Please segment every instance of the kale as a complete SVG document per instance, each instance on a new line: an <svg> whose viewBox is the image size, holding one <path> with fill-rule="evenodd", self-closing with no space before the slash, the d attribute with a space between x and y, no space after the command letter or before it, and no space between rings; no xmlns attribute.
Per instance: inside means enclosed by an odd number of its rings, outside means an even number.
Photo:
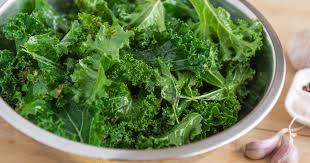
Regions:
<svg viewBox="0 0 310 163"><path fill-rule="evenodd" d="M260 22L254 21L250 24L244 20L240 20L236 23L232 21L230 13L221 7L217 8L213 7L209 0L190 0L197 12L199 19L200 19L199 26L197 29L197 34L202 38L212 38L217 41L221 44L220 49L221 53L221 57L223 61L240 61L247 60L254 56L256 51L262 46L262 26Z"/></svg>
<svg viewBox="0 0 310 163"><path fill-rule="evenodd" d="M115 81L119 81L124 82L132 86L134 86L140 88L144 88L149 91L154 91L155 87L158 82L156 81L157 79L157 72L151 67L141 60L137 59L134 58L133 55L129 54L122 54L121 57L122 58L119 63L115 64L109 71L109 78Z"/></svg>
<svg viewBox="0 0 310 163"><path fill-rule="evenodd" d="M7 40L15 42L14 51L0 50L0 94L19 114L40 127L68 139L101 147L137 149L158 148L179 146L203 139L220 132L233 125L238 121L238 113L242 109L241 105L249 93L247 86L256 74L250 62L262 45L262 25L256 20L232 20L229 13L223 8L216 8L207 0L113 0L109 1L99 0L75 0L68 11L61 13L45 0L35 0L33 12L27 13L20 13L10 19L1 32Z"/></svg>
<svg viewBox="0 0 310 163"><path fill-rule="evenodd" d="M162 136L145 138L146 137L141 137L139 138L138 145L143 147L145 148L149 147L156 148L160 148L168 146L178 146L189 143L189 142L193 140L202 133L202 128L201 122L203 118L199 113L190 113L177 125L168 132Z"/></svg>
<svg viewBox="0 0 310 163"><path fill-rule="evenodd" d="M0 72L1 77L0 80L0 89L1 95L4 99L5 98L11 105L14 100L12 99L15 92L16 92L16 88L18 83L18 80L14 76L15 66L14 68L15 57L14 53L11 52L7 50L0 50L0 63L1 67Z"/></svg>
<svg viewBox="0 0 310 163"><path fill-rule="evenodd" d="M45 27L45 25L39 20L31 15L29 15L25 13L20 13L14 17L10 18L8 22L5 26L3 30L3 34L4 33L6 38L10 40L15 41L16 45L16 49L18 49L19 45L23 45L29 38L31 36L39 34L42 34L48 31L49 29Z"/></svg>
<svg viewBox="0 0 310 163"><path fill-rule="evenodd" d="M102 18L105 21L111 24L116 21L118 21L116 17L114 15L111 10L108 6L107 2L104 1L106 0L75 0L75 4L80 12L82 12L98 16Z"/></svg>
<svg viewBox="0 0 310 163"><path fill-rule="evenodd" d="M240 110L240 103L237 98L236 96L230 95L232 96L227 96L225 99L217 101L204 101L200 100L192 103L192 108L191 112L199 113L202 117L204 117L202 120L202 132L201 136L204 137L212 135L217 133L231 126L236 123L238 119L237 118L238 113Z"/></svg>
<svg viewBox="0 0 310 163"><path fill-rule="evenodd" d="M55 31L59 31L61 30L66 32L68 29L68 21L65 17L65 16L59 13L45 0L35 0L35 8L32 13L31 15L39 20L43 23L50 28Z"/></svg>
<svg viewBox="0 0 310 163"><path fill-rule="evenodd" d="M139 5L137 5L136 10L135 12L128 15L128 19L130 19L130 23L129 26L135 26L139 29L144 29L150 26L151 26L155 25L158 29L159 31L163 31L166 29L165 24L165 13L163 4L161 0L144 0L146 1L141 1Z"/></svg>

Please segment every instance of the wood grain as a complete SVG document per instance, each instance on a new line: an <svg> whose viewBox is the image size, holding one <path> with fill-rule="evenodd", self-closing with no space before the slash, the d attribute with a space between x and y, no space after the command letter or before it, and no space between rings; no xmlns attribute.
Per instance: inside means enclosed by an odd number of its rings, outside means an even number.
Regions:
<svg viewBox="0 0 310 163"><path fill-rule="evenodd" d="M90 159L65 153L51 148L41 144L25 136L0 119L0 163L62 163L118 163L116 162ZM294 75L295 71L288 61L287 70L287 78L284 90L277 104L269 116L253 130L238 140L214 151L197 157L180 160L157 161L153 163L185 163L189 162L194 163L203 163L207 162L226 163L236 162L240 163L251 162L242 155L242 146L251 140L265 138L270 136L280 129L286 127L291 119L284 109L284 100L292 79ZM289 40L293 37L295 33L305 28L310 28L310 0L249 0L270 22L278 34L285 50ZM310 129L306 129L302 130L296 140L300 153L301 163L307 163L310 159ZM268 160L254 161L258 163L268 162Z"/></svg>
<svg viewBox="0 0 310 163"><path fill-rule="evenodd" d="M0 118L0 163L78 163L79 161L72 159L69 155L41 144L22 134L9 125Z"/></svg>

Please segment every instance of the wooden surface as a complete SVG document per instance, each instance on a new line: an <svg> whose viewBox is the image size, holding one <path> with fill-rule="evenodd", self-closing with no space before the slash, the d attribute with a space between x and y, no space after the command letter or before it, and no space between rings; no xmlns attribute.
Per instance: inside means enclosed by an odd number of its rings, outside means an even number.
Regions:
<svg viewBox="0 0 310 163"><path fill-rule="evenodd" d="M35 141L25 136L0 119L0 163L82 163L111 163L111 161L102 161L84 158L67 154L50 148ZM214 162L222 163L239 162L237 163L251 162L242 156L241 148L245 143L255 139L265 138L270 136L280 129L286 127L291 119L285 110L283 105L286 94L294 74L294 70L288 62L287 69L287 80L285 84L285 88L278 103L269 116L253 130L238 140L215 151L198 157L182 160L162 161L154 162L157 163L188 163L186 162L197 163ZM285 50L288 42L294 35L297 32L305 28L310 28L310 0L249 0L256 8L262 12L264 16L268 19L278 34ZM310 158L310 129L307 128L302 130L296 140L300 152L301 162L304 163L309 162ZM269 161L267 160L263 160L261 161L253 161L259 163Z"/></svg>

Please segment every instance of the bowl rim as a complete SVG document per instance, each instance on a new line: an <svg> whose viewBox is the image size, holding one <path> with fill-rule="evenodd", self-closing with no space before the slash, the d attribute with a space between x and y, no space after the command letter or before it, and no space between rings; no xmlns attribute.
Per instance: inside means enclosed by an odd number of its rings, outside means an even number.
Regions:
<svg viewBox="0 0 310 163"><path fill-rule="evenodd" d="M279 97L283 88L285 79L286 67L285 59L280 41L277 36L277 35L269 23L260 12L251 5L251 4L244 0L225 0L229 3L241 10L245 10L261 21L270 44L271 44L273 52L273 67L272 78L264 96L252 111L237 123L231 127L217 134L202 140L178 147L174 147L154 150L140 150L118 149L114 149L101 147L97 147L72 141L61 137L38 127L22 117L16 112L0 97L0 116L11 125L26 135L41 143L62 151L83 156L101 159L118 160L159 160L181 158L193 156L208 152L233 141L237 139L251 130L260 122L261 122L272 109Z"/></svg>

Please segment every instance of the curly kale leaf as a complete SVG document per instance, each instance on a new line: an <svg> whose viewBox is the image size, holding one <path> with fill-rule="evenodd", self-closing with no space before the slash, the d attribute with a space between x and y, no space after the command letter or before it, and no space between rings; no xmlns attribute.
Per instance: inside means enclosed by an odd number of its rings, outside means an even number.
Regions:
<svg viewBox="0 0 310 163"><path fill-rule="evenodd" d="M51 92L54 91L52 86L56 83L51 83L51 81L44 80L43 76L38 76L37 71L33 74L28 74L27 78L30 78L23 85L21 90L16 91L13 98L16 106L16 110L23 116L40 127L61 136L68 137L64 128L63 127L63 120L59 119L55 111L57 110L53 102L54 97L52 97ZM61 90L56 91L61 93Z"/></svg>
<svg viewBox="0 0 310 163"><path fill-rule="evenodd" d="M141 34L137 31L134 40L140 43L137 45L132 43L131 47L136 47L135 55L139 58L143 58L147 63L154 63L158 57L160 57L168 61L172 64L171 71L179 71L188 70L193 72L194 74L208 83L218 87L224 86L224 76L220 73L221 65L219 64L218 53L218 49L216 45L210 40L205 40L197 38L189 25L179 20L171 19L167 24L167 30L161 33L156 32L149 30L153 28L147 30L143 30Z"/></svg>
<svg viewBox="0 0 310 163"><path fill-rule="evenodd" d="M39 34L42 34L48 31L43 23L38 19L32 16L25 13L20 13L14 17L10 18L7 23L4 27L3 31L7 39L15 41L16 47L19 50L19 46L24 44L31 36Z"/></svg>
<svg viewBox="0 0 310 163"><path fill-rule="evenodd" d="M20 97L21 99L19 106L20 112L24 117L28 118L39 126L47 130L55 133L66 138L84 143L88 143L96 145L101 145L94 142L99 141L93 136L96 134L100 134L100 130L94 131L94 127L96 123L100 123L101 120L96 118L91 111L91 108L77 104L72 101L65 105L61 112L57 113L58 112L54 105L53 105L45 99L30 95L25 96L27 97Z"/></svg>
<svg viewBox="0 0 310 163"><path fill-rule="evenodd" d="M60 43L63 53L67 54L68 53L78 55L79 58L82 58L86 56L86 55L83 48L83 44L87 39L88 35L91 38L95 38L97 33L102 25L102 23L101 18L94 15L89 14L85 13L81 13L79 14L78 15L78 20L73 21L70 29L67 33L62 39Z"/></svg>
<svg viewBox="0 0 310 163"><path fill-rule="evenodd" d="M118 22L118 21L108 6L107 2L104 0L75 0L75 3L80 12L82 12L90 14L95 15L102 18L105 21L111 23L109 24L113 24L113 22Z"/></svg>
<svg viewBox="0 0 310 163"><path fill-rule="evenodd" d="M94 102L99 98L103 97L107 97L108 95L105 89L108 86L110 86L111 82L106 76L105 73L106 69L106 65L111 63L107 57L106 56L102 56L100 60L100 64L96 65L97 60L91 57L87 57L79 61L79 63L77 64L73 74L71 76L72 82L76 83L75 84L75 89L73 89L74 95L75 93L74 98L77 102L86 101L90 103Z"/></svg>
<svg viewBox="0 0 310 163"><path fill-rule="evenodd" d="M63 53L68 54L70 52L74 52L76 48L81 41L83 41L83 35L84 37L83 29L81 25L78 21L74 21L71 26L71 27L69 31L62 39L60 43L60 45L63 49L62 48Z"/></svg>
<svg viewBox="0 0 310 163"><path fill-rule="evenodd" d="M188 0L166 0L164 1L163 2L165 7L166 15L168 18L169 19L177 18L186 21L195 21L198 19L196 13L194 9Z"/></svg>
<svg viewBox="0 0 310 163"><path fill-rule="evenodd" d="M160 60L159 61L160 67L162 76L160 77L161 93L161 97L170 103L174 114L175 121L180 124L179 119L180 109L181 111L182 106L179 106L180 98L182 89L186 83L188 79L188 75L180 74L182 73L179 74L177 79L171 74L170 69L170 65Z"/></svg>
<svg viewBox="0 0 310 163"><path fill-rule="evenodd" d="M15 66L16 68L14 76L23 84L20 84L21 90L24 94L31 94L28 96L35 96L32 98L51 97L51 91L56 90L64 79L62 67L60 63L62 54L59 48L59 41L58 37L50 33L46 34L31 36L27 42L23 45L21 50L17 54L17 58Z"/></svg>
<svg viewBox="0 0 310 163"><path fill-rule="evenodd" d="M47 101L42 97L36 96L34 95L33 90L30 90L26 96L22 96L21 92L17 92L15 95L15 98L18 99L18 105L17 105L21 115L28 118L36 115L40 112L44 112L45 110L49 109L48 106L49 105Z"/></svg>
<svg viewBox="0 0 310 163"><path fill-rule="evenodd" d="M127 19L130 19L131 22L130 22L129 26L133 27L137 27L139 29L143 29L147 28L151 26L155 26L160 30L158 31L163 31L166 29L165 24L165 10L163 4L161 0L147 0L140 2L140 4L136 7L136 11L133 13L127 16Z"/></svg>
<svg viewBox="0 0 310 163"><path fill-rule="evenodd" d="M246 88L248 81L250 81L254 78L255 72L248 63L243 63L245 64L240 64L234 65L236 64L230 64L227 69L228 69L227 75L226 78L226 84L225 84L230 91L235 93L239 98L241 100L245 98L248 95L249 91L247 87Z"/></svg>
<svg viewBox="0 0 310 163"><path fill-rule="evenodd" d="M148 65L141 60L137 59L136 59L130 54L126 54L126 52L122 52L125 54L121 54L120 61L120 62L114 65L109 72L109 78L110 78L115 81L119 81L124 82L133 86L139 87L151 92L154 91L155 87L157 83L157 73Z"/></svg>
<svg viewBox="0 0 310 163"><path fill-rule="evenodd" d="M88 37L87 41L83 43L82 48L83 48L85 52L94 53L95 53L96 56L107 55L112 59L118 61L119 59L119 50L126 46L129 46L129 38L134 34L130 31L124 31L124 30L121 26L117 24L113 24L112 26L105 24L106 25L102 25L99 31L96 36L95 40L93 41L91 37Z"/></svg>
<svg viewBox="0 0 310 163"><path fill-rule="evenodd" d="M147 121L153 121L157 114L160 109L159 104L160 106L160 101L154 94L139 95L139 98L134 97L129 91L127 85L120 83L113 83L112 86L118 86L118 88L113 88L109 87L108 90L110 91L109 94L112 98L104 98L103 103L107 107L103 109L106 116L110 118L110 122L116 123L123 122L128 122L133 121L131 122L135 124L140 123L135 127L139 126L141 127L134 130L141 131L146 131L149 125L152 125L152 122Z"/></svg>
<svg viewBox="0 0 310 163"><path fill-rule="evenodd" d="M81 24L83 31L84 34L88 34L90 35L94 38L99 30L103 23L100 17L91 14L83 13L79 13L78 16L79 23Z"/></svg>
<svg viewBox="0 0 310 163"><path fill-rule="evenodd" d="M131 97L131 93L128 88L126 84L119 82L113 82L112 84L111 82L111 87L107 88L108 95L109 97L102 100L102 103L99 103L99 105L104 105L107 107L103 109L102 109L104 113L108 117L110 117L112 122L114 121L123 120L130 120L130 118L136 118L137 116L137 112L136 108L133 107L133 98Z"/></svg>
<svg viewBox="0 0 310 163"><path fill-rule="evenodd" d="M203 101L193 102L192 104L193 112L197 112L197 113L201 114L202 117L204 117L202 121L202 127L203 137L211 135L219 132L227 128L228 128L237 122L238 113L241 107L239 102L235 95L231 95L227 96L224 100L211 102L213 101Z"/></svg>
<svg viewBox="0 0 310 163"><path fill-rule="evenodd" d="M108 134L110 126L106 125L109 124L105 121L105 117L102 114L101 110L100 109L96 109L96 111L92 114L93 118L91 120L90 126L88 139L88 143L94 145L98 146L102 146L104 141Z"/></svg>
<svg viewBox="0 0 310 163"><path fill-rule="evenodd" d="M33 12L32 13L33 16L42 22L55 31L57 31L61 30L65 32L68 31L69 27L68 21L67 20L64 15L63 15L59 13L49 4L47 0L35 0L35 8Z"/></svg>
<svg viewBox="0 0 310 163"><path fill-rule="evenodd" d="M141 147L148 148L148 147L159 148L171 146L178 146L186 144L193 140L202 133L202 127L201 123L203 119L203 118L200 114L196 113L190 113L177 125L172 129L165 134L161 136L157 137L151 137L149 138L141 137L138 143Z"/></svg>
<svg viewBox="0 0 310 163"><path fill-rule="evenodd" d="M125 26L128 26L129 20L128 21L128 16L129 14L134 12L137 6L136 1L120 0L110 0L108 1L107 2L109 7L115 16L116 17L118 18L120 23Z"/></svg>
<svg viewBox="0 0 310 163"><path fill-rule="evenodd" d="M190 92L193 92L192 88L190 87L186 90L186 94L181 96L181 98L183 98L189 101L195 101L199 100L206 101L219 101L223 100L232 95L237 95L241 99L245 98L248 94L249 92L246 87L248 81L252 80L255 74L255 72L250 66L248 63L244 64L236 64L232 63L227 66L227 74L225 79L223 80L224 84L220 86L216 89L206 92L203 94L196 93L195 95Z"/></svg>
<svg viewBox="0 0 310 163"><path fill-rule="evenodd" d="M218 54L217 47L209 40L203 40L196 38L189 25L181 21L173 20L168 23L168 31L171 38L172 43L176 46L176 54L179 58L172 62L175 64L174 69L177 70L185 70L183 69L189 70L193 72L200 78L204 80L208 83L218 87L222 87L224 83L224 79L220 72L220 66L218 62Z"/></svg>
<svg viewBox="0 0 310 163"><path fill-rule="evenodd" d="M81 60L80 60L74 73L72 76L72 81L77 84L77 88L75 98L78 102L81 95L90 102L94 102L97 98L106 97L108 96L104 88L110 85L111 81L107 79L105 72L109 70L115 63L119 61L119 53L120 49L129 44L129 37L133 34L130 32L125 32L120 25L116 24L112 26L106 25L102 25L96 37L94 42L90 36L87 41L83 43L84 50L91 55Z"/></svg>
<svg viewBox="0 0 310 163"><path fill-rule="evenodd" d="M15 60L15 54L12 52L8 50L0 50L0 63L1 67L0 71L2 72L1 75L2 76L9 76L9 75L14 67L13 67Z"/></svg>
<svg viewBox="0 0 310 163"><path fill-rule="evenodd" d="M13 72L15 68L14 65L16 58L15 60L15 55L11 52L7 50L0 50L0 77L1 75L0 82L0 93L1 97L5 98L10 104L12 100L11 100L17 88L18 81L14 76Z"/></svg>
<svg viewBox="0 0 310 163"><path fill-rule="evenodd" d="M190 103L190 102L186 100L180 99L178 102L178 103L177 107L174 108L170 106L167 106L167 108L163 108L163 114L162 114L165 119L167 122L167 124L173 126L177 124L178 122L176 120L180 121L179 120L179 116L180 118L181 116L186 110L189 107Z"/></svg>
<svg viewBox="0 0 310 163"><path fill-rule="evenodd" d="M53 34L47 33L48 34L37 35L30 37L28 41L23 45L23 49L22 50L30 55L39 62L47 65L54 66L58 64L59 60L62 55L61 51L59 49L59 38Z"/></svg>
<svg viewBox="0 0 310 163"><path fill-rule="evenodd" d="M161 99L152 93L145 95L140 95L140 99L134 101L133 105L133 109L137 109L138 111L137 115L136 122L134 122L135 126L135 131L140 132L138 133L143 133L146 135L152 133L160 133L163 129L161 128L162 122L158 119L158 115L160 115L160 107ZM136 118L132 119L134 121L135 119Z"/></svg>
<svg viewBox="0 0 310 163"><path fill-rule="evenodd" d="M89 143L89 139L91 126L93 116L90 112L90 108L86 106L80 105L73 102L70 103L64 107L68 108L66 109L58 115L59 117L63 122L63 127L68 136L71 136L68 138L84 143Z"/></svg>
<svg viewBox="0 0 310 163"><path fill-rule="evenodd" d="M62 119L58 119L58 117L53 111L51 108L52 106L48 104L45 100L41 99L32 99L32 101L23 105L21 109L21 114L28 119L40 127L56 134L70 139L74 136L68 135L66 130L64 128L64 123Z"/></svg>
<svg viewBox="0 0 310 163"><path fill-rule="evenodd" d="M21 50L21 54L25 55L27 55L23 57L29 57L36 61L39 68L41 72L45 74L47 76L53 77L60 76L62 72L59 62L60 62L60 59L63 54L59 46L59 38L53 34L47 33L48 34L37 35L30 37L28 41L23 45ZM52 79L50 80L56 80L54 79L50 78ZM49 74L54 74L52 75Z"/></svg>
<svg viewBox="0 0 310 163"><path fill-rule="evenodd" d="M105 135L103 135L107 138L103 141L104 146L113 147L118 148L116 147L134 148L136 143L135 137L139 135L151 135L154 133L160 134L163 129L161 128L162 124L157 118L160 107L160 101L157 97L152 94L144 95L139 96L139 98L132 99L128 102L128 95L126 92L126 85L119 83L108 88L114 96L110 94L112 98L107 98L104 102L105 107L102 114L107 118L104 122L104 125L107 131ZM140 147L136 146L138 148L142 148Z"/></svg>
<svg viewBox="0 0 310 163"><path fill-rule="evenodd" d="M229 12L222 8L216 8L207 0L190 0L195 8L197 13L200 20L198 30L198 35L202 38L206 38L215 37L219 41L220 47L221 56L224 61L238 61L242 62L247 61L254 56L256 51L263 45L262 40L262 26L260 22L256 21L249 23L243 20L239 20L236 24L231 20L231 16Z"/></svg>

